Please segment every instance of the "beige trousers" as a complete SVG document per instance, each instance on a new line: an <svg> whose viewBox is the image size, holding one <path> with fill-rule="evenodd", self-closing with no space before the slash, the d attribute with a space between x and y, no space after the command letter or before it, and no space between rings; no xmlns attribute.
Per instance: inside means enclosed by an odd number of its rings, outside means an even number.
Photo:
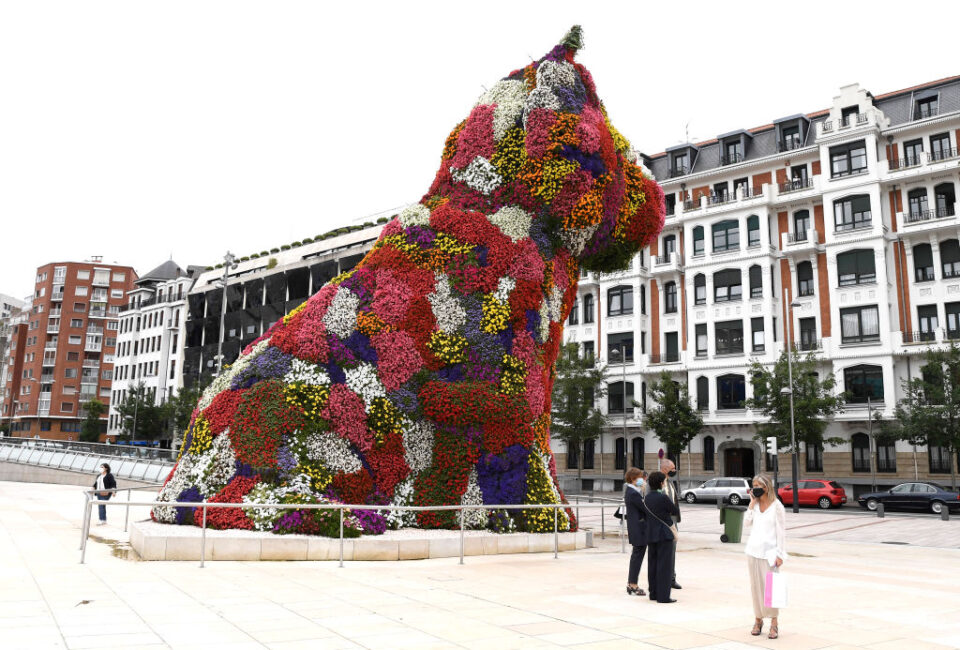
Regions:
<svg viewBox="0 0 960 650"><path fill-rule="evenodd" d="M753 607L755 618L772 618L778 616L778 609L772 608L764 607L764 601L766 574L771 571L778 572L778 567L770 567L769 563L764 559L747 556L748 566Z"/></svg>

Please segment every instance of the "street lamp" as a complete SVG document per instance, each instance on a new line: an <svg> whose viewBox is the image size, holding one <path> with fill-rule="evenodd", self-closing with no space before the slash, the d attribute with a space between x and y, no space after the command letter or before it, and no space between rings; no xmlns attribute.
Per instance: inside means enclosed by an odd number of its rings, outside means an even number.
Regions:
<svg viewBox="0 0 960 650"><path fill-rule="evenodd" d="M218 353L216 358L217 366L217 375L221 375L223 362L223 354L222 350L224 335L224 324L226 308L226 291L229 271L236 268L239 265L235 262L236 257L228 251L224 257L224 265L223 274L221 280L222 293L218 345Z"/></svg>
<svg viewBox="0 0 960 650"><path fill-rule="evenodd" d="M627 468L627 394L625 376L626 359L624 350L625 344L621 343L618 347L610 350L610 355L620 359L622 373L623 415L622 435L623 441L623 466L624 472Z"/></svg>
<svg viewBox="0 0 960 650"><path fill-rule="evenodd" d="M789 396L790 419L792 480L792 509L794 513L799 513L798 479L798 453L795 434L794 413L794 387L792 371L793 336L792 321L792 312L788 311L786 315L788 326L788 340L787 344L788 376L789 387L782 388L781 393ZM784 287L785 295L791 309L801 306L797 301L790 301L790 287Z"/></svg>

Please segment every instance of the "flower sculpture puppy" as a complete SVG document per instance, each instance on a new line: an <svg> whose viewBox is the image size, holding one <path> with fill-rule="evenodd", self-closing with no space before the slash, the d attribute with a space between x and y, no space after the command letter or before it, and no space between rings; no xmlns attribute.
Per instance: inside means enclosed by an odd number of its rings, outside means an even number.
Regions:
<svg viewBox="0 0 960 650"><path fill-rule="evenodd" d="M588 70L575 61L581 32L576 28L547 55L496 82L446 140L439 171L425 196L386 225L371 252L353 270L334 279L245 350L235 364L215 380L199 402L178 463L161 492L161 501L188 501L316 503L327 501L384 505L383 514L364 512L348 520L350 531L380 532L386 526L457 527L456 512L390 512L388 505L504 504L518 506L497 512L467 511L467 525L502 530L552 531L553 513L523 505L563 503L550 448L550 397L564 321L574 301L581 269L607 272L627 267L633 255L661 232L664 211L662 190L642 171L628 142L611 125ZM250 509L215 516L217 526L288 532L325 532L329 521L307 509L278 512ZM193 509L159 506L153 512L159 522L192 523ZM573 530L576 524L569 509L560 513L560 530Z"/></svg>

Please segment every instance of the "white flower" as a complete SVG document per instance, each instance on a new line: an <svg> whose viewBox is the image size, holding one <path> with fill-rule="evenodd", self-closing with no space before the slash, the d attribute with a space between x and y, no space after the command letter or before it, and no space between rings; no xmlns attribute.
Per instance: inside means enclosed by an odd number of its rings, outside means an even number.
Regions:
<svg viewBox="0 0 960 650"><path fill-rule="evenodd" d="M464 182L473 189L487 196L500 186L502 179L491 162L481 156L477 156L462 170L457 170L452 167L450 169L453 179L458 182Z"/></svg>
<svg viewBox="0 0 960 650"><path fill-rule="evenodd" d="M252 360L264 351L267 347L269 343L269 339L258 342L247 355L242 355L229 367L212 381L211 383L204 391L198 405L198 410L203 410L207 408L215 397L222 392L229 389L234 378L248 366Z"/></svg>
<svg viewBox="0 0 960 650"><path fill-rule="evenodd" d="M174 474L161 490L157 498L158 502L175 502L180 493L190 485L189 480L193 464L192 456L186 455L181 458L176 467ZM163 523L176 523L176 507L168 506L159 506L154 508L153 513L157 521Z"/></svg>
<svg viewBox="0 0 960 650"><path fill-rule="evenodd" d="M411 471L411 478L430 467L433 458L434 432L433 425L426 421L411 422L405 418L403 423L402 430L403 443L405 451L405 460Z"/></svg>
<svg viewBox="0 0 960 650"><path fill-rule="evenodd" d="M346 385L361 398L365 405L368 413L371 404L376 397L386 397L386 391L379 379L376 368L372 365L368 363L362 363L354 368L345 369Z"/></svg>
<svg viewBox="0 0 960 650"><path fill-rule="evenodd" d="M534 452L542 466L545 475L551 491L551 499L548 503L560 503L561 501L560 496L554 481L551 476L549 465L549 457L538 449L535 449ZM562 519L565 515L562 511L560 515Z"/></svg>
<svg viewBox="0 0 960 650"><path fill-rule="evenodd" d="M209 500L224 487L234 474L236 457L231 445L228 430L215 437L210 449L196 458L189 474L189 482L197 487L201 493Z"/></svg>
<svg viewBox="0 0 960 650"><path fill-rule="evenodd" d="M430 211L428 207L418 203L407 207L398 216L400 223L403 227L418 226L428 226L430 218Z"/></svg>
<svg viewBox="0 0 960 650"><path fill-rule="evenodd" d="M444 274L437 272L435 276L435 291L427 296L428 300L431 304L433 313L439 330L448 334L454 334L466 324L466 312L457 299L452 296L450 283L448 277Z"/></svg>
<svg viewBox="0 0 960 650"><path fill-rule="evenodd" d="M559 62L549 61L545 61L538 66L536 75L538 87L544 86L552 88L573 88L576 86L577 74L573 65L566 61Z"/></svg>
<svg viewBox="0 0 960 650"><path fill-rule="evenodd" d="M388 526L393 529L404 527L416 527L416 512L403 510L385 510L380 512L386 515ZM409 477L396 485L390 505L397 506L406 506L413 505L414 483L413 478Z"/></svg>
<svg viewBox="0 0 960 650"><path fill-rule="evenodd" d="M496 84L480 98L477 105L495 105L493 123L494 137L495 141L501 140L508 130L514 127L522 116L527 93L524 81L517 80L501 80Z"/></svg>
<svg viewBox="0 0 960 650"><path fill-rule="evenodd" d="M355 330L357 310L359 306L359 297L345 287L339 287L335 296L322 320L328 331L332 332L342 339L346 339Z"/></svg>
<svg viewBox="0 0 960 650"><path fill-rule="evenodd" d="M488 220L499 228L503 234L509 237L514 243L529 236L532 218L528 213L519 207L511 206L507 206L502 208L492 215L488 215Z"/></svg>
<svg viewBox="0 0 960 650"><path fill-rule="evenodd" d="M516 280L508 276L499 278L497 290L493 294L496 299L502 303L508 304L510 294L516 286Z"/></svg>
<svg viewBox="0 0 960 650"><path fill-rule="evenodd" d="M560 322L562 317L563 301L563 292L556 286L554 286L549 300L550 318L551 322Z"/></svg>
<svg viewBox="0 0 960 650"><path fill-rule="evenodd" d="M498 104L494 110L493 126L494 134L494 139L499 142L506 134L508 130L515 127L523 114L525 104L521 101L516 102L507 102Z"/></svg>
<svg viewBox="0 0 960 650"><path fill-rule="evenodd" d="M527 120L531 112L537 108L542 108L554 111L558 111L562 108L559 100L552 90L547 86L538 86L529 94L525 103L523 119L524 126L526 129Z"/></svg>
<svg viewBox="0 0 960 650"><path fill-rule="evenodd" d="M561 239L566 248L575 256L580 255L586 245L593 237L599 225L599 224L580 229L561 229L560 232Z"/></svg>
<svg viewBox="0 0 960 650"><path fill-rule="evenodd" d="M277 508L243 508L244 512L254 524L254 528L259 531L271 531L276 521L281 516L281 511ZM279 503L283 498L285 491L280 488L275 488L265 483L258 483L248 494L243 497L243 503Z"/></svg>
<svg viewBox="0 0 960 650"><path fill-rule="evenodd" d="M545 300L541 302L539 310L540 319L538 329L540 340L544 342L549 338L550 318L550 311L549 300Z"/></svg>
<svg viewBox="0 0 960 650"><path fill-rule="evenodd" d="M483 503L482 494L478 484L476 468L472 468L468 480L468 485L461 499L461 505L480 505ZM486 527L488 519L487 511L483 509L468 509L463 511L464 522L465 528L476 529L482 529Z"/></svg>
<svg viewBox="0 0 960 650"><path fill-rule="evenodd" d="M316 386L330 384L330 379L326 370L316 364L293 357L290 369L283 379L284 383L290 384L299 383Z"/></svg>
<svg viewBox="0 0 960 650"><path fill-rule="evenodd" d="M306 457L311 461L320 463L323 467L332 472L350 474L360 471L363 467L362 463L352 450L348 441L344 438L332 432L320 432L310 434L305 441L306 449Z"/></svg>

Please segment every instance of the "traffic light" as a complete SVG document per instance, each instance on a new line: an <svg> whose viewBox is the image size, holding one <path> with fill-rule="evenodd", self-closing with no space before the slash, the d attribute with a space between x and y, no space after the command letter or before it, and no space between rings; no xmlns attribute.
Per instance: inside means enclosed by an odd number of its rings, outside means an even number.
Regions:
<svg viewBox="0 0 960 650"><path fill-rule="evenodd" d="M766 437L766 453L767 453L773 456L776 456L778 452L777 445L777 436Z"/></svg>

